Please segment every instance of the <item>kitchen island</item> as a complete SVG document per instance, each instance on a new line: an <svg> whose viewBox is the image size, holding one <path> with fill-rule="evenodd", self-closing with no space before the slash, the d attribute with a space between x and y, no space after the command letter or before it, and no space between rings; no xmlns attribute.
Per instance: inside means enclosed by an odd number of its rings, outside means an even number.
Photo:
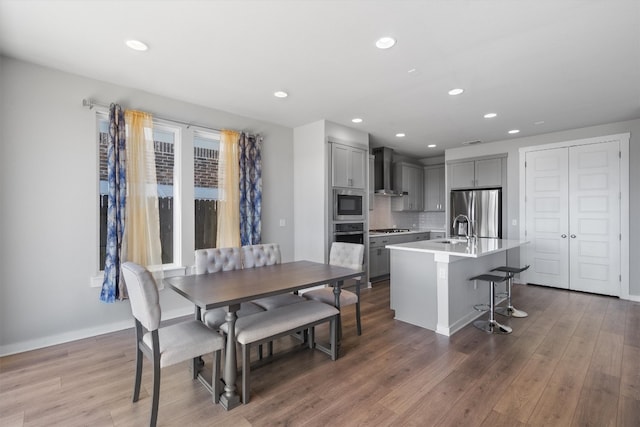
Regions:
<svg viewBox="0 0 640 427"><path fill-rule="evenodd" d="M506 265L506 254L508 250L516 249L528 242L521 240L511 240L482 238L469 240L452 238L413 242L386 246L390 251L390 293L391 309L395 310L395 318L436 332L448 336L459 330L483 314L472 307L478 304L487 304L489 300L489 283L469 281L470 277L489 272L493 268Z"/></svg>

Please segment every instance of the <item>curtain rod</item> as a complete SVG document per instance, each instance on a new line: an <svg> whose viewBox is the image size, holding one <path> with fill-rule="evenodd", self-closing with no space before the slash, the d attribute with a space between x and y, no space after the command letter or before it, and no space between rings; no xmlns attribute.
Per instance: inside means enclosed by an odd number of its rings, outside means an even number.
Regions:
<svg viewBox="0 0 640 427"><path fill-rule="evenodd" d="M192 126L215 131L220 132L223 130L191 122L187 122L170 118L159 116L151 113L153 117L158 119L176 123L184 125L188 128ZM105 103L100 102L90 99L82 99L82 106L87 107L90 111L95 106L101 107L109 109L110 105Z"/></svg>

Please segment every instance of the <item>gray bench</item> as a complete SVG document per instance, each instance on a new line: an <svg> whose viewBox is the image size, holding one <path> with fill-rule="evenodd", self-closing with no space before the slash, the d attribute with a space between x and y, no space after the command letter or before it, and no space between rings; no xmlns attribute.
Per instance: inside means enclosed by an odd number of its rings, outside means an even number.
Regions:
<svg viewBox="0 0 640 427"><path fill-rule="evenodd" d="M281 307L275 309L250 315L237 319L235 326L236 340L242 347L242 400L245 405L250 399L250 362L249 358L251 345L259 345L273 340L280 337L306 330L309 330L309 348L316 348L330 355L332 360L337 360L337 318L340 311L333 306L315 301L306 301ZM328 321L330 322L330 349L315 345L314 326ZM226 323L221 326L221 330L226 333L229 331Z"/></svg>

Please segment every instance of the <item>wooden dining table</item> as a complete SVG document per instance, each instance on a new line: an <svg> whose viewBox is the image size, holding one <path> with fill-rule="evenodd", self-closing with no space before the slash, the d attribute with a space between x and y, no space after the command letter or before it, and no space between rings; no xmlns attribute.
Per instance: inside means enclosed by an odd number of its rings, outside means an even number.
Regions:
<svg viewBox="0 0 640 427"><path fill-rule="evenodd" d="M220 402L225 409L229 410L240 404L240 397L235 386L237 371L235 333L235 324L241 303L261 298L300 290L319 285L330 284L334 286L335 306L339 308L339 296L344 280L364 276L364 271L309 261L296 261L263 267L175 277L164 279L169 287L190 301L195 305L195 317L201 321L201 311L225 306L227 313L224 320L228 323L225 354L225 364L223 373L224 391L220 397Z"/></svg>

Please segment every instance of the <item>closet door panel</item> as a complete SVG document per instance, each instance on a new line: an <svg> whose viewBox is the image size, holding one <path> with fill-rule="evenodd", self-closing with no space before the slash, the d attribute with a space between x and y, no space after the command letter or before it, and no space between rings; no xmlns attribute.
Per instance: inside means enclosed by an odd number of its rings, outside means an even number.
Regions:
<svg viewBox="0 0 640 427"><path fill-rule="evenodd" d="M569 287L569 267L567 262L569 255L568 220L568 152L566 148L560 148L526 153L526 170L525 179L526 193L525 210L527 238L531 243L523 247L526 263L532 266L523 276L526 282L546 285L565 289Z"/></svg>
<svg viewBox="0 0 640 427"><path fill-rule="evenodd" d="M570 219L570 288L576 290L616 296L620 296L620 284L619 280L620 268L620 207L619 196L620 192L619 171L619 142L604 143L578 146L569 148L569 200L571 208Z"/></svg>

